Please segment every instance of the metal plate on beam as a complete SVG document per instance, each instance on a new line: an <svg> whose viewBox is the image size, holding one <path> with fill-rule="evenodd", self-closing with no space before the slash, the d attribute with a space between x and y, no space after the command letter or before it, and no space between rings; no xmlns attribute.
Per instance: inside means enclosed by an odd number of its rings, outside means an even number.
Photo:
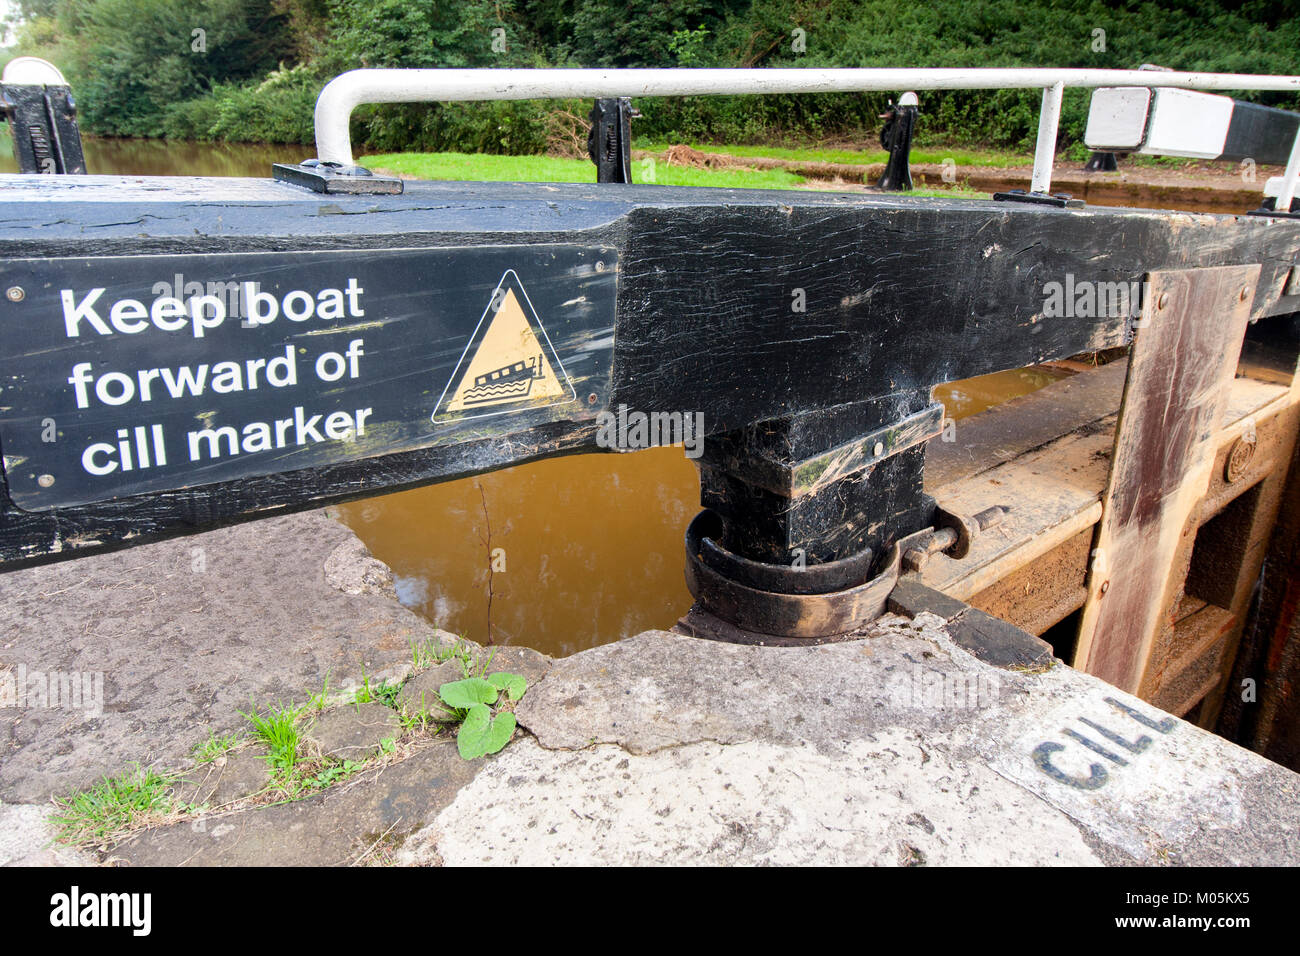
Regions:
<svg viewBox="0 0 1300 956"><path fill-rule="evenodd" d="M543 245L7 260L0 263L0 442L10 496L20 508L35 511L309 468L426 447L512 434L548 422L592 419L606 406L613 353L617 257L609 246Z"/></svg>

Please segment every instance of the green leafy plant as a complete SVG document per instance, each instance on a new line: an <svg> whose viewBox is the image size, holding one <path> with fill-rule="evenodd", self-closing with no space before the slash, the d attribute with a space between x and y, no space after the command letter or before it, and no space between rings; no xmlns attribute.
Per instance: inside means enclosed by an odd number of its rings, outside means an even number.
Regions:
<svg viewBox="0 0 1300 956"><path fill-rule="evenodd" d="M361 687L355 692L354 703L378 703L391 708L397 708L397 698L402 685L383 682L373 685L363 666L362 672L363 678Z"/></svg>
<svg viewBox="0 0 1300 956"><path fill-rule="evenodd" d="M506 692L511 701L519 701L524 695L527 688L527 682L524 676L505 672L498 672L488 676L487 680L497 690Z"/></svg>
<svg viewBox="0 0 1300 956"><path fill-rule="evenodd" d="M333 784L342 781L364 767L362 763L350 760L346 760L342 762L324 767L305 781L305 786L312 789L323 789Z"/></svg>
<svg viewBox="0 0 1300 956"><path fill-rule="evenodd" d="M527 681L523 676L499 671L487 676L475 676L443 684L439 689L439 697L451 710L454 718L460 722L457 740L458 751L464 759L470 760L501 751L512 738L517 725L513 712L499 710L494 714L493 709L499 702L502 691L511 702L520 700L527 691Z"/></svg>
<svg viewBox="0 0 1300 956"><path fill-rule="evenodd" d="M502 713L494 716L485 704L476 704L469 709L458 733L457 740L458 750L463 759L470 760L502 750L510 741L516 728L516 720L513 713Z"/></svg>
<svg viewBox="0 0 1300 956"><path fill-rule="evenodd" d="M443 684L439 689L439 696L446 705L458 710L465 710L476 705L491 705L496 703L499 695L498 688L488 681L480 677L471 677Z"/></svg>

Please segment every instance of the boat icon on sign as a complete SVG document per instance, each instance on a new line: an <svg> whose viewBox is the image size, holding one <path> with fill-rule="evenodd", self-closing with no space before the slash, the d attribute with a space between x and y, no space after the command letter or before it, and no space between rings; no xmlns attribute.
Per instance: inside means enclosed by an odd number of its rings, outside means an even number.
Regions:
<svg viewBox="0 0 1300 956"><path fill-rule="evenodd" d="M542 356L540 352L536 357L499 368L476 377L474 386L463 393L462 402L466 407L529 396L533 383L543 377Z"/></svg>

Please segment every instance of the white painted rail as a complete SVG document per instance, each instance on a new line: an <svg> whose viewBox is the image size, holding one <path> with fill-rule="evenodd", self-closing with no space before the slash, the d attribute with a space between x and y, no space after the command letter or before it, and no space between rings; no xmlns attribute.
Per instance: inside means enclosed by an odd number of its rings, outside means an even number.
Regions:
<svg viewBox="0 0 1300 956"><path fill-rule="evenodd" d="M1031 190L1042 193L1049 192L1063 89L1111 86L1164 87L1222 91L1253 90L1300 91L1300 77L1137 70L1000 68L940 69L828 69L360 69L341 74L323 88L314 110L318 160L346 165L353 164L349 122L353 109L365 103L710 95L782 93L899 92L906 90L998 89L1039 89L1044 90ZM1300 167L1295 161L1288 168L1283 196L1294 196Z"/></svg>

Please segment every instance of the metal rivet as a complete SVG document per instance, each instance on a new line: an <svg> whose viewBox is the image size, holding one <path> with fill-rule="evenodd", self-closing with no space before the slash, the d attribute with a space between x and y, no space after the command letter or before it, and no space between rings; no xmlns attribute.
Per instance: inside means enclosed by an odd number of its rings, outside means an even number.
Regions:
<svg viewBox="0 0 1300 956"><path fill-rule="evenodd" d="M878 457L883 455L885 448L883 442L877 442L874 447L873 452L873 456Z"/></svg>
<svg viewBox="0 0 1300 956"><path fill-rule="evenodd" d="M587 398L588 404L593 405L597 403L598 397L596 393L590 393Z"/></svg>
<svg viewBox="0 0 1300 956"><path fill-rule="evenodd" d="M1163 292L1158 301L1158 308L1162 310L1168 306L1170 296L1168 292Z"/></svg>
<svg viewBox="0 0 1300 956"><path fill-rule="evenodd" d="M595 264L595 272L603 272L605 269L605 263L602 261L597 261Z"/></svg>
<svg viewBox="0 0 1300 956"><path fill-rule="evenodd" d="M13 302L21 302L25 297L25 291L20 287L15 286L7 288L6 297Z"/></svg>
<svg viewBox="0 0 1300 956"><path fill-rule="evenodd" d="M1239 297L1241 301L1246 301L1250 293L1250 289L1249 286L1243 285L1240 290Z"/></svg>
<svg viewBox="0 0 1300 956"><path fill-rule="evenodd" d="M1103 582L1100 588L1100 592L1103 594L1107 592L1111 583L1108 579L1107 581Z"/></svg>
<svg viewBox="0 0 1300 956"><path fill-rule="evenodd" d="M50 488L55 482L54 476L49 474L42 474L37 479L38 485L44 488Z"/></svg>

